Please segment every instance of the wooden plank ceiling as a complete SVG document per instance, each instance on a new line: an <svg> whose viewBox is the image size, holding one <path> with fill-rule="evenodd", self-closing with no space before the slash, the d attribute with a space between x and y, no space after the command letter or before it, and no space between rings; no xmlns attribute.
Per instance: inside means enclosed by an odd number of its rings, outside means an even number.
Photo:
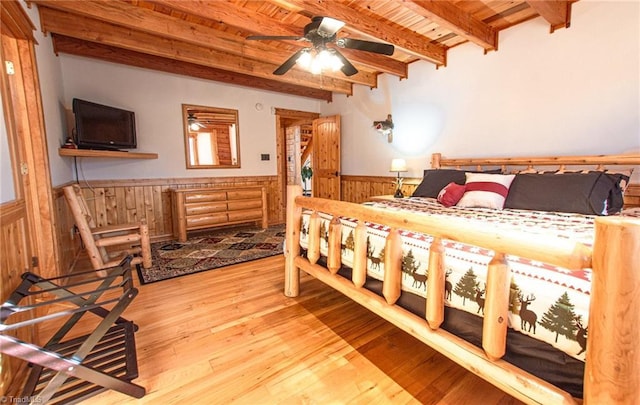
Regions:
<svg viewBox="0 0 640 405"><path fill-rule="evenodd" d="M333 92L351 95L354 84L376 88L378 74L385 73L402 78L408 77L408 64L418 60L428 61L437 67L446 66L449 49L470 41L487 52L498 50L499 31L539 16L548 22L551 31L561 27L568 27L570 22L571 1L430 0L271 0L267 1L239 0L192 1L186 0L113 0L91 1L34 0L27 2L37 4L43 32L51 34L55 53L64 53L239 85L330 101ZM358 69L358 73L349 77L340 72L315 75L296 67L279 77L272 72L297 51L309 44L301 41L250 41L245 39L251 35L303 36L304 28L314 16L327 16L343 21L345 25L337 34L339 38L350 38L389 43L395 46L394 55L386 56L359 50L340 49L341 53Z"/></svg>

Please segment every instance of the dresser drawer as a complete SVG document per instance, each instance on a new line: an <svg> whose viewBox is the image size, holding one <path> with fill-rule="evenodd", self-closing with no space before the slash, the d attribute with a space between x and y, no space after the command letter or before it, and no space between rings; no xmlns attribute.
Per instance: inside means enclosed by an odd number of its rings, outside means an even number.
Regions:
<svg viewBox="0 0 640 405"><path fill-rule="evenodd" d="M257 189L255 190L247 190L227 191L227 196L228 200L254 199L259 199L263 196L261 190Z"/></svg>
<svg viewBox="0 0 640 405"><path fill-rule="evenodd" d="M184 198L185 203L195 203L219 201L226 201L226 193L223 191L218 192L204 191L201 192L191 192L185 193Z"/></svg>
<svg viewBox="0 0 640 405"><path fill-rule="evenodd" d="M262 218L262 209L252 209L254 210L232 211L228 212L229 221L234 221L249 220L258 219Z"/></svg>
<svg viewBox="0 0 640 405"><path fill-rule="evenodd" d="M186 218L187 229L192 229L214 225L224 223L228 221L228 217L226 213L213 213L207 214L194 216L190 216Z"/></svg>
<svg viewBox="0 0 640 405"><path fill-rule="evenodd" d="M257 222L264 228L268 227L266 196L266 191L264 187L257 187L248 186L228 189L208 189L204 188L180 189L172 190L173 233L179 242L185 242L187 238L187 232L191 230L198 230L229 225L235 225L247 222Z"/></svg>
<svg viewBox="0 0 640 405"><path fill-rule="evenodd" d="M227 211L227 204L224 202L205 202L198 204L189 204L185 205L185 211L187 216L206 214L208 213L223 212Z"/></svg>
<svg viewBox="0 0 640 405"><path fill-rule="evenodd" d="M249 209L262 209L262 200L246 200L244 201L230 201L227 203L229 211L233 211Z"/></svg>

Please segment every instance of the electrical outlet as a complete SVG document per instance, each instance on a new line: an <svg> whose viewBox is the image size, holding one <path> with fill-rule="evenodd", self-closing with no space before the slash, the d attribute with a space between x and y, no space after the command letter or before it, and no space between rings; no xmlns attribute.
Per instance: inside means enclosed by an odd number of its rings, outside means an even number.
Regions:
<svg viewBox="0 0 640 405"><path fill-rule="evenodd" d="M261 160L264 161L269 161L270 159L270 155L268 154L261 154Z"/></svg>

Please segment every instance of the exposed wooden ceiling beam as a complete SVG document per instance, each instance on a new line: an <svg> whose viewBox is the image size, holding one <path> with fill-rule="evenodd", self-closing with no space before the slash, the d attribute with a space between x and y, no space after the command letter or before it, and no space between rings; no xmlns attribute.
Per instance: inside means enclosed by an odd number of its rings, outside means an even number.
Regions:
<svg viewBox="0 0 640 405"><path fill-rule="evenodd" d="M534 9L550 24L552 33L559 28L567 28L570 26L571 8L572 1L554 0L550 1L536 0L534 1L527 1L527 4Z"/></svg>
<svg viewBox="0 0 640 405"><path fill-rule="evenodd" d="M380 16L370 15L366 10L353 8L337 1L317 0L274 0L275 3L290 7L298 7L314 14L328 16L343 21L348 25L344 29L366 36L372 37L391 44L404 52L421 59L427 60L439 66L446 65L446 48L440 45L432 43L430 39L407 29L402 28L390 22L380 23Z"/></svg>
<svg viewBox="0 0 640 405"><path fill-rule="evenodd" d="M55 11L41 5L40 9L43 30L93 42L97 42L134 51L225 70L299 85L314 88L348 94L352 94L352 87L351 83L322 75L314 75L294 69L287 73L287 77L275 76L271 73L280 65L264 61L245 58L240 58L225 52L193 44L165 38L160 38L154 35L84 17L76 16L66 13L61 13L53 18Z"/></svg>
<svg viewBox="0 0 640 405"><path fill-rule="evenodd" d="M247 58L273 63L275 67L268 73L272 72L287 59L280 56L282 51L266 44L261 44L256 41L250 44L238 40L236 36L213 29L189 23L181 19L162 15L146 9L142 9L122 2L111 1L107 2L87 2L73 3L66 1L38 1L41 10L42 20L48 23L49 31L68 29L67 24L59 22L69 13L78 13L82 16L92 18L82 23L78 21L72 21L72 26L86 28L85 35L97 38L100 32L104 35L111 35L112 25L106 26L97 19L103 20L129 29L180 41L185 41L191 44L200 45L237 55L243 58L240 63L247 65ZM355 75L348 77L339 72L333 73L325 73L324 76L377 88L377 77L370 73L361 71ZM78 37L70 32L57 31L58 33L69 36ZM85 39L97 41L88 37L79 37ZM106 27L99 31L98 26ZM53 25L59 27L54 30ZM118 43L109 43L116 46ZM153 37L148 37L151 42Z"/></svg>
<svg viewBox="0 0 640 405"><path fill-rule="evenodd" d="M395 0L416 13L426 18L434 21L439 25L447 28L464 38L482 47L486 50L496 50L498 46L498 31L487 24L475 18L470 14L464 12L458 7L451 3L442 1L424 0Z"/></svg>
<svg viewBox="0 0 640 405"><path fill-rule="evenodd" d="M303 28L283 23L270 17L256 13L248 17L246 11L234 3L224 3L224 7L220 7L220 3L204 4L196 1L178 0L157 0L153 2L158 4L215 21L219 21L224 23L256 34L269 35L295 36L303 34ZM403 78L407 78L407 67L405 63L378 55L366 52L352 51L345 48L339 51L353 63L358 64ZM299 43L300 48L307 43Z"/></svg>
<svg viewBox="0 0 640 405"><path fill-rule="evenodd" d="M161 57L136 52L59 35L52 34L55 53L65 53L80 56L95 58L105 61L193 77L260 89L270 91L329 101L332 101L332 92L325 90L314 89L267 79L262 79L247 75Z"/></svg>

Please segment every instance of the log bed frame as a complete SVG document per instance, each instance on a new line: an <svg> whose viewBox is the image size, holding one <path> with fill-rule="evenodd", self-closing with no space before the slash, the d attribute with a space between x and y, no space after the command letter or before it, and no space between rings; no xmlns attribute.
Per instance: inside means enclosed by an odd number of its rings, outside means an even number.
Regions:
<svg viewBox="0 0 640 405"><path fill-rule="evenodd" d="M285 296L298 297L301 269L362 305L509 394L527 403L549 403L576 404L581 400L501 359L505 352L509 288L509 269L504 257L507 253L572 269L592 268L592 284L584 383L584 404L640 404L640 219L628 217L598 217L595 222L595 241L592 247L562 239L540 238L521 232L491 229L453 218L444 219L381 210L358 204L303 196L300 186L288 186L286 225ZM481 246L496 251L488 269L482 337L483 350L439 328L444 318L444 286L445 280L443 239ZM399 228L434 235L429 258L429 276L425 320L393 304L400 295L402 249ZM568 166L595 166L598 171L609 165L640 166L640 155L585 156L537 158L445 159L439 154L433 154L431 167L503 167L524 166L530 169L539 166L553 166L563 170ZM365 221L387 225L391 228L385 244L383 298L363 288L366 276L366 232ZM336 274L341 265L341 225L338 216L346 216L359 221L355 230L354 262L351 281ZM320 212L334 217L329 226L327 269L317 263L320 256ZM300 255L300 230L303 209L310 210L307 258Z"/></svg>

